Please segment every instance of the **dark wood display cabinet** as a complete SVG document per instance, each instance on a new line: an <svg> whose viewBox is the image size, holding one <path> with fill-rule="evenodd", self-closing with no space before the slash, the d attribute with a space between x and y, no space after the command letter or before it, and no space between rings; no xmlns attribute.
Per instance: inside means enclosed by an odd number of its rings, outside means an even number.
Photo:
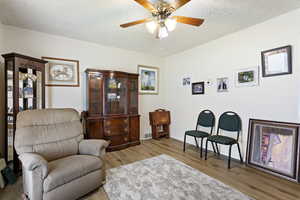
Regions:
<svg viewBox="0 0 300 200"><path fill-rule="evenodd" d="M87 110L83 115L85 119L87 137L90 139L102 139L109 140L110 144L107 150L111 151L123 149L131 146L140 144L140 117L138 113L138 74L127 73L125 72L102 70L88 69L86 70L87 90Z"/></svg>
<svg viewBox="0 0 300 200"><path fill-rule="evenodd" d="M6 162L10 165L12 164L15 172L20 172L20 165L18 160L17 155L14 149L14 140L16 125L16 120L17 114L21 111L31 109L38 109L45 108L45 65L47 61L19 54L13 53L1 55L5 58L5 127L5 155L4 155Z"/></svg>

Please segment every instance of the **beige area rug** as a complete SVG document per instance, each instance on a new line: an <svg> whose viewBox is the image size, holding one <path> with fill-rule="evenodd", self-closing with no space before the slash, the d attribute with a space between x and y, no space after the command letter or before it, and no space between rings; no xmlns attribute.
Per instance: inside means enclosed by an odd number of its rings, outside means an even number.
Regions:
<svg viewBox="0 0 300 200"><path fill-rule="evenodd" d="M110 200L250 200L251 198L245 195L229 186L175 159L166 155L162 155L152 158L140 161L108 170L107 177L107 183L103 186Z"/></svg>

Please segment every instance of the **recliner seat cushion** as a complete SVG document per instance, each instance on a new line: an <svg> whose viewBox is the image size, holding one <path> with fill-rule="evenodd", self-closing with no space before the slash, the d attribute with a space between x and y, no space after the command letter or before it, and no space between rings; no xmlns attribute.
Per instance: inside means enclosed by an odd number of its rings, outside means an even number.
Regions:
<svg viewBox="0 0 300 200"><path fill-rule="evenodd" d="M49 173L44 182L43 189L44 187L44 192L48 192L56 188L88 174L94 171L101 169L103 166L103 162L100 158L92 156L82 155L74 155L72 156L71 156L56 160L49 163Z"/></svg>

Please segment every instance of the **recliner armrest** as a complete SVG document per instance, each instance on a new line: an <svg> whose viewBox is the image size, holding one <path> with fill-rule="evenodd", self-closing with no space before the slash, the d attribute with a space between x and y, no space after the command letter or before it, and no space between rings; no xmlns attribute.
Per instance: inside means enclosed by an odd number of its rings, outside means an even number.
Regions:
<svg viewBox="0 0 300 200"><path fill-rule="evenodd" d="M110 143L104 140L96 139L91 139L89 140L82 140L79 144L79 153L82 155L93 155L99 157L101 157L105 155L106 149L108 146L109 144Z"/></svg>
<svg viewBox="0 0 300 200"><path fill-rule="evenodd" d="M45 178L48 174L48 162L41 156L35 153L24 153L20 155L19 158L21 161L23 166L26 170L33 171L38 168L40 168L41 169L43 178Z"/></svg>

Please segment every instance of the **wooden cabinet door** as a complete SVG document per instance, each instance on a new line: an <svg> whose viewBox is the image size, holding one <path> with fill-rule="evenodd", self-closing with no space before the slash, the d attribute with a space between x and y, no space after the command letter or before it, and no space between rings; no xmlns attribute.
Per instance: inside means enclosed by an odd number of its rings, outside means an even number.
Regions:
<svg viewBox="0 0 300 200"><path fill-rule="evenodd" d="M130 140L132 143L137 142L141 141L140 140L140 117L138 116L133 116L135 117L130 117Z"/></svg>
<svg viewBox="0 0 300 200"><path fill-rule="evenodd" d="M99 119L91 119L87 120L87 134L89 139L106 139L103 133L103 120Z"/></svg>

